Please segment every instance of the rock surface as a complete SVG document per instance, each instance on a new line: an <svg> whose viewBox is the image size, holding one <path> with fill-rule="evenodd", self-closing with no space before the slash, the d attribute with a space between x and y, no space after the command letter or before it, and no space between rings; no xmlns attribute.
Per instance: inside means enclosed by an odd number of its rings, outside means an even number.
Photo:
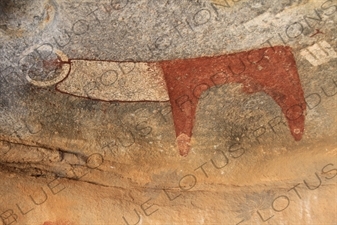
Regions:
<svg viewBox="0 0 337 225"><path fill-rule="evenodd" d="M333 0L269 0L140 0L66 1L62 0L28 1L5 1L0 2L0 175L2 181L0 203L0 225L18 224L49 225L132 224L337 224L337 73L337 29L337 2ZM271 96L264 92L243 92L244 83L235 82L218 85L203 91L198 99L191 139L186 139L190 150L187 156L181 156L177 146L175 125L165 83L149 65L162 61L224 55L275 46L289 46L295 59L301 87L304 93L305 109L297 116L305 116L304 131L301 140L294 140L288 125L290 120ZM75 76L66 78L72 68L71 60L78 62ZM289 87L288 93L293 94L297 91ZM287 98L280 94L277 99Z"/></svg>

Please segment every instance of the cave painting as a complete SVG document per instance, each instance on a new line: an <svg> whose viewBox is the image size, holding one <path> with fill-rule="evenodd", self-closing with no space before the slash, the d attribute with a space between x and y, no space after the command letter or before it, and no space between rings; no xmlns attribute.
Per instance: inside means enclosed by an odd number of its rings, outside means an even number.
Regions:
<svg viewBox="0 0 337 225"><path fill-rule="evenodd" d="M58 77L47 81L34 80L28 74L26 78L33 84L39 86L47 86L56 84L56 91L76 96L105 101L121 101L125 102L144 101L156 102L161 101L169 101L171 105L176 136L176 142L181 156L186 156L190 149L190 143L193 130L198 102L203 92L212 87L232 83L240 83L245 93L250 94L258 92L263 92L269 95L280 107L287 120L288 126L292 135L296 141L300 140L304 132L304 112L306 108L303 92L299 77L295 60L290 47L284 46L275 46L230 54L215 56L207 56L195 58L167 60L155 62L123 62L75 59L69 59L61 52L57 50L52 50L58 55L58 59L53 62L45 63L45 66L57 65L63 69Z"/></svg>

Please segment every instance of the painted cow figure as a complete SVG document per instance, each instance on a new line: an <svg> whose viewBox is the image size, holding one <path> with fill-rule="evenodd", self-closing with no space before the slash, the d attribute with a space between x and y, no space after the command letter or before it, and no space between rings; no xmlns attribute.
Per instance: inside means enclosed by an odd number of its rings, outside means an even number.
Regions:
<svg viewBox="0 0 337 225"><path fill-rule="evenodd" d="M198 102L203 92L212 87L232 83L242 83L243 91L248 94L259 92L263 92L269 95L280 107L287 120L290 131L296 141L301 140L304 130L304 113L306 106L295 60L290 47L284 46L276 46L229 54L214 56L207 56L195 58L167 60L155 62L123 62L75 59L69 59L59 51L54 51L58 56L56 63L64 70L54 79L46 81L39 81L32 79L28 74L26 78L35 85L41 86L56 85L56 90L71 95L104 101L154 101L169 101L171 104L177 144L181 156L185 156L189 153Z"/></svg>

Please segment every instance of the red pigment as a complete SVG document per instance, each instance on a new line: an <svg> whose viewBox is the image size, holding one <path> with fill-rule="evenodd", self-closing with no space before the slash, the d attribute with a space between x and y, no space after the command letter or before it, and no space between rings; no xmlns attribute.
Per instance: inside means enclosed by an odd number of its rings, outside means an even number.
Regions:
<svg viewBox="0 0 337 225"><path fill-rule="evenodd" d="M259 92L264 92L272 97L277 104L281 107L282 111L286 118L292 135L297 142L301 139L304 131L304 122L305 118L304 113L306 107L303 92L300 81L295 60L290 47L278 46L219 56L171 60L158 62L162 68L167 86L170 101L172 109L174 123L178 147L181 155L186 156L190 149L190 140L192 133L198 101L204 91L211 87L231 83L239 83L243 84L243 91L248 94Z"/></svg>

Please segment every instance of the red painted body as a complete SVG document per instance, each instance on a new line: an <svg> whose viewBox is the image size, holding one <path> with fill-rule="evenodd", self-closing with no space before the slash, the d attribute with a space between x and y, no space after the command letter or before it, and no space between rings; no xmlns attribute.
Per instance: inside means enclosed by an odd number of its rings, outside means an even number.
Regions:
<svg viewBox="0 0 337 225"><path fill-rule="evenodd" d="M229 83L239 83L243 84L243 91L248 94L259 92L264 92L272 97L277 104L281 107L283 113L286 117L292 135L296 141L301 140L304 130L304 122L305 118L304 113L306 107L303 92L300 81L295 60L290 47L276 46L232 54L217 56L188 59L179 59L159 62L164 73L173 114L175 129L179 150L181 155L186 156L190 149L189 144L192 133L198 101L203 91L216 85L221 85Z"/></svg>

